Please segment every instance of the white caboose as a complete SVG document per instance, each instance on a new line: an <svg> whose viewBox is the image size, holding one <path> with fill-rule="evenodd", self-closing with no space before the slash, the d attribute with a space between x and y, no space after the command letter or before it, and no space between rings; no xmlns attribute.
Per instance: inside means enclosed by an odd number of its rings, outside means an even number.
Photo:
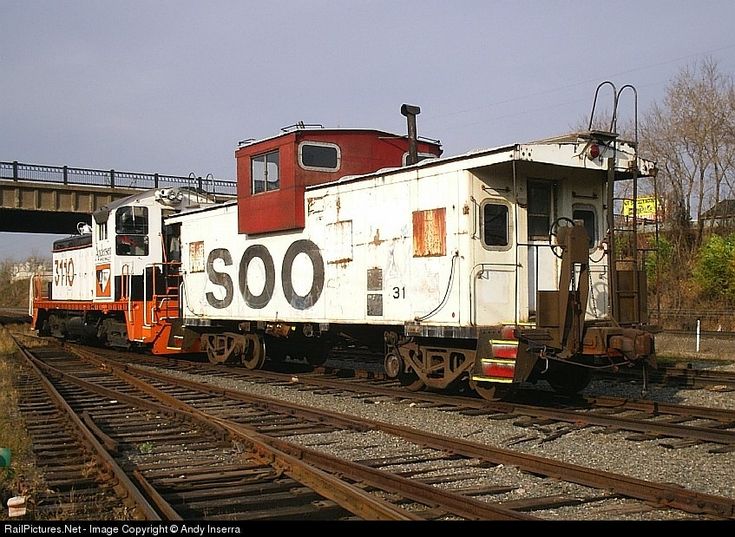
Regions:
<svg viewBox="0 0 735 537"><path fill-rule="evenodd" d="M418 148L428 158L414 165L385 168L362 174L349 174L353 161L372 157L354 139L365 132L302 129L238 149L238 202L183 212L166 220L169 225L181 225L183 290L181 298L183 324L201 334L202 342L214 362L241 358L247 367L259 368L266 357L305 356L311 363L321 363L334 340L341 336L384 342L386 371L412 388L442 388L466 378L484 395L492 395L495 386L537 378L542 372L558 387L575 391L585 383L586 374L571 374L570 363L582 367L635 361L653 355L652 336L642 330L621 327L621 321L638 326L645 320L644 276L637 270L623 270L606 249L614 180L647 175L654 165L637 157L634 146L608 133L590 132L442 158L435 143ZM404 142L404 138L377 133L379 141Z"/></svg>

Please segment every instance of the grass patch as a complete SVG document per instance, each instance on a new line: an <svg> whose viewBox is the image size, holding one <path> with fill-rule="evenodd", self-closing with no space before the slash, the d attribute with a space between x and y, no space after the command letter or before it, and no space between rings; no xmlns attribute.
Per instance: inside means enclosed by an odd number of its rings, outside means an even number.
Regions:
<svg viewBox="0 0 735 537"><path fill-rule="evenodd" d="M35 460L32 450L32 441L25 429L24 422L18 408L19 395L14 385L14 381L19 365L17 357L10 353L0 353L0 447L10 448L12 455L12 460L10 466L6 468L0 468L0 499L2 499L2 511L0 511L0 519L7 519L6 503L8 498L21 495L28 497L27 506L31 509L34 492L45 489L42 476L35 464ZM10 339L4 328L0 326L0 344L5 351L7 344L6 340Z"/></svg>

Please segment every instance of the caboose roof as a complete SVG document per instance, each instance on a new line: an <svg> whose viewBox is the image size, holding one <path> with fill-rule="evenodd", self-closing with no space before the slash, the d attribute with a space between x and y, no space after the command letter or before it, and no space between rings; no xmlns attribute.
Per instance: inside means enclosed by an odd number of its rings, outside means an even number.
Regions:
<svg viewBox="0 0 735 537"><path fill-rule="evenodd" d="M600 143L608 152L612 152L611 145L616 135L595 131L571 133L533 142L512 144L486 149L474 150L454 156L426 159L410 166L382 169L368 174L353 176L345 176L335 181L307 187L309 191L336 185L404 172L408 170L453 165L455 169L472 169L499 164L504 162L521 161L600 170L606 170L607 163L592 164L584 155L588 146L593 143ZM634 144L617 139L615 147L619 157L632 161L634 153ZM643 177L654 172L655 162L638 157L638 170ZM619 179L627 179L633 177L628 167L617 170Z"/></svg>
<svg viewBox="0 0 735 537"><path fill-rule="evenodd" d="M386 131L374 129L346 128L326 128L318 126L305 126L286 130L282 129L282 132L268 137L256 139L249 139L240 143L238 150L244 148L281 138L293 136L301 137L316 133L322 135L331 135L372 134L379 137L394 139L404 139L408 136L391 133ZM423 140L433 143L439 143L434 140Z"/></svg>

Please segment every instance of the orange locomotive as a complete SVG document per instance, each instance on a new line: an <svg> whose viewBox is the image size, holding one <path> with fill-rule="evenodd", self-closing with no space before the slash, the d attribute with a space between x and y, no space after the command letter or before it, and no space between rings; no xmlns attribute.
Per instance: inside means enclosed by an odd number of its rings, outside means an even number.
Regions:
<svg viewBox="0 0 735 537"><path fill-rule="evenodd" d="M117 201L93 213L93 225L82 224L78 226L79 235L55 241L51 277L35 276L31 285L31 312L34 327L42 334L99 342L112 346L128 348L132 346L150 347L156 355L198 351L198 339L185 340L179 317L180 241L176 228L164 226L164 218L187 208L204 206L214 203L214 199L199 190L177 188L151 190Z"/></svg>

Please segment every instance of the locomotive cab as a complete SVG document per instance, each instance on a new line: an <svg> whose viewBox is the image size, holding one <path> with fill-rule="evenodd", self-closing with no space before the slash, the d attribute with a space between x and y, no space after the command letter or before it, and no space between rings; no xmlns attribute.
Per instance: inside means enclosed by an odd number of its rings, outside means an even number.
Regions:
<svg viewBox="0 0 735 537"><path fill-rule="evenodd" d="M33 287L32 306L34 327L52 335L100 342L113 346L124 347L154 344L159 351L180 352L174 339L162 339L164 333L170 334L178 319L180 240L178 226L164 226L163 219L184 209L215 203L214 199L201 191L185 188L149 190L111 203L92 213L92 227L80 228L80 234L54 243L53 262L54 270L49 293L42 293L43 285L37 282Z"/></svg>

